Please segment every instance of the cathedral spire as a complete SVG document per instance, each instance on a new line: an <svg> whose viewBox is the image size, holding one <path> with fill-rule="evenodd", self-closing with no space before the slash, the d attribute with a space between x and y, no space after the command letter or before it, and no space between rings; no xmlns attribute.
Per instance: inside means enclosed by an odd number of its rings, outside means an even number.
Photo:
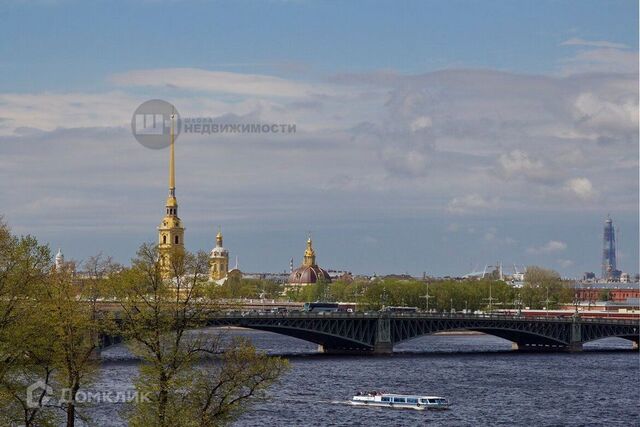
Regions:
<svg viewBox="0 0 640 427"><path fill-rule="evenodd" d="M223 236L221 232L221 228L222 227L218 226L218 232L216 236L216 246L219 247L223 247Z"/></svg>
<svg viewBox="0 0 640 427"><path fill-rule="evenodd" d="M174 150L175 138L175 120L176 116L173 110L171 116L170 140L169 179L169 194L166 203L166 208L165 215L158 229L159 235L158 247L163 278L167 279L171 279L171 255L184 253L184 228L178 215L178 204L175 195L175 154Z"/></svg>
<svg viewBox="0 0 640 427"><path fill-rule="evenodd" d="M175 197L175 158L174 151L175 133L174 128L175 112L172 111L171 117L170 136L170 153L169 176L169 193L170 197Z"/></svg>
<svg viewBox="0 0 640 427"><path fill-rule="evenodd" d="M315 252L312 246L312 243L311 234L309 233L307 241L306 249L304 255L303 265L306 266L314 266L316 265L316 261Z"/></svg>

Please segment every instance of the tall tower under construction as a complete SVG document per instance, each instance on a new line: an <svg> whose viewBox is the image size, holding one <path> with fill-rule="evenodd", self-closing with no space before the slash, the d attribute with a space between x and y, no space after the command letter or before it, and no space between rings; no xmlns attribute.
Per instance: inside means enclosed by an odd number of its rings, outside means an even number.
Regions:
<svg viewBox="0 0 640 427"><path fill-rule="evenodd" d="M619 271L617 270L616 257L615 229L610 217L608 216L604 224L603 243L602 270L602 278L608 280L616 280L619 276Z"/></svg>

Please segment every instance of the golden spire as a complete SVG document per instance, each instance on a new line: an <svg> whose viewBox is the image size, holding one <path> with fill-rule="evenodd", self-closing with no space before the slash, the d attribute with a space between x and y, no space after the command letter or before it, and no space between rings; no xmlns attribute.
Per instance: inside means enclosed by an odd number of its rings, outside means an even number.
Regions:
<svg viewBox="0 0 640 427"><path fill-rule="evenodd" d="M307 240L307 242L306 249L304 255L303 265L306 266L312 266L316 265L315 256L315 252L312 246L312 241L310 233Z"/></svg>
<svg viewBox="0 0 640 427"><path fill-rule="evenodd" d="M222 227L218 226L218 232L216 236L216 243L218 247L222 247L223 245L223 236L221 232L221 228Z"/></svg>
<svg viewBox="0 0 640 427"><path fill-rule="evenodd" d="M171 117L170 138L170 154L169 177L169 192L170 196L175 197L175 171L174 148L174 143L175 139L174 130L174 126L175 112L172 111Z"/></svg>
<svg viewBox="0 0 640 427"><path fill-rule="evenodd" d="M175 155L174 151L175 137L175 111L172 111L171 117L170 138L169 186L169 194L166 203L166 212L158 229L159 237L158 244L159 258L161 269L161 274L163 278L169 280L173 278L171 267L171 256L174 254L180 254L184 253L184 228L178 215L178 206L175 194Z"/></svg>

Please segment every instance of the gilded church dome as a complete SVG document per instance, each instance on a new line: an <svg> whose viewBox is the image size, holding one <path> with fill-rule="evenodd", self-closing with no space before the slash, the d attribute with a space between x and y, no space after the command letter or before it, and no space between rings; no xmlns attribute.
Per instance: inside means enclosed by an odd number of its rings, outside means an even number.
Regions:
<svg viewBox="0 0 640 427"><path fill-rule="evenodd" d="M319 281L323 280L326 282L331 282L331 279L327 271L315 265L316 266L302 266L297 268L290 274L289 279L290 284L304 285L317 283Z"/></svg>
<svg viewBox="0 0 640 427"><path fill-rule="evenodd" d="M312 241L310 236L307 241L306 249L304 253L303 264L291 272L289 278L289 284L300 285L314 284L320 281L331 282L331 279L327 271L319 267L316 263L316 257L315 252L312 246Z"/></svg>

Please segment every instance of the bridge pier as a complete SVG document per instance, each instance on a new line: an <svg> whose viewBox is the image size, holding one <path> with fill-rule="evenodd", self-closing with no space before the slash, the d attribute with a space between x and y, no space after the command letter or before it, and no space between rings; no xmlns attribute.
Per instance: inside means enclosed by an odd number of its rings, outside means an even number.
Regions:
<svg viewBox="0 0 640 427"><path fill-rule="evenodd" d="M572 342L567 346L566 351L571 352L581 352L583 348L583 346L582 342Z"/></svg>
<svg viewBox="0 0 640 427"><path fill-rule="evenodd" d="M373 353L376 354L389 354L393 353L393 344L391 340L391 329L390 320L388 315L383 315L377 320L377 325Z"/></svg>
<svg viewBox="0 0 640 427"><path fill-rule="evenodd" d="M392 354L393 352L393 347L392 343L388 342L377 342L374 347L373 354L379 354L377 355L386 354Z"/></svg>

